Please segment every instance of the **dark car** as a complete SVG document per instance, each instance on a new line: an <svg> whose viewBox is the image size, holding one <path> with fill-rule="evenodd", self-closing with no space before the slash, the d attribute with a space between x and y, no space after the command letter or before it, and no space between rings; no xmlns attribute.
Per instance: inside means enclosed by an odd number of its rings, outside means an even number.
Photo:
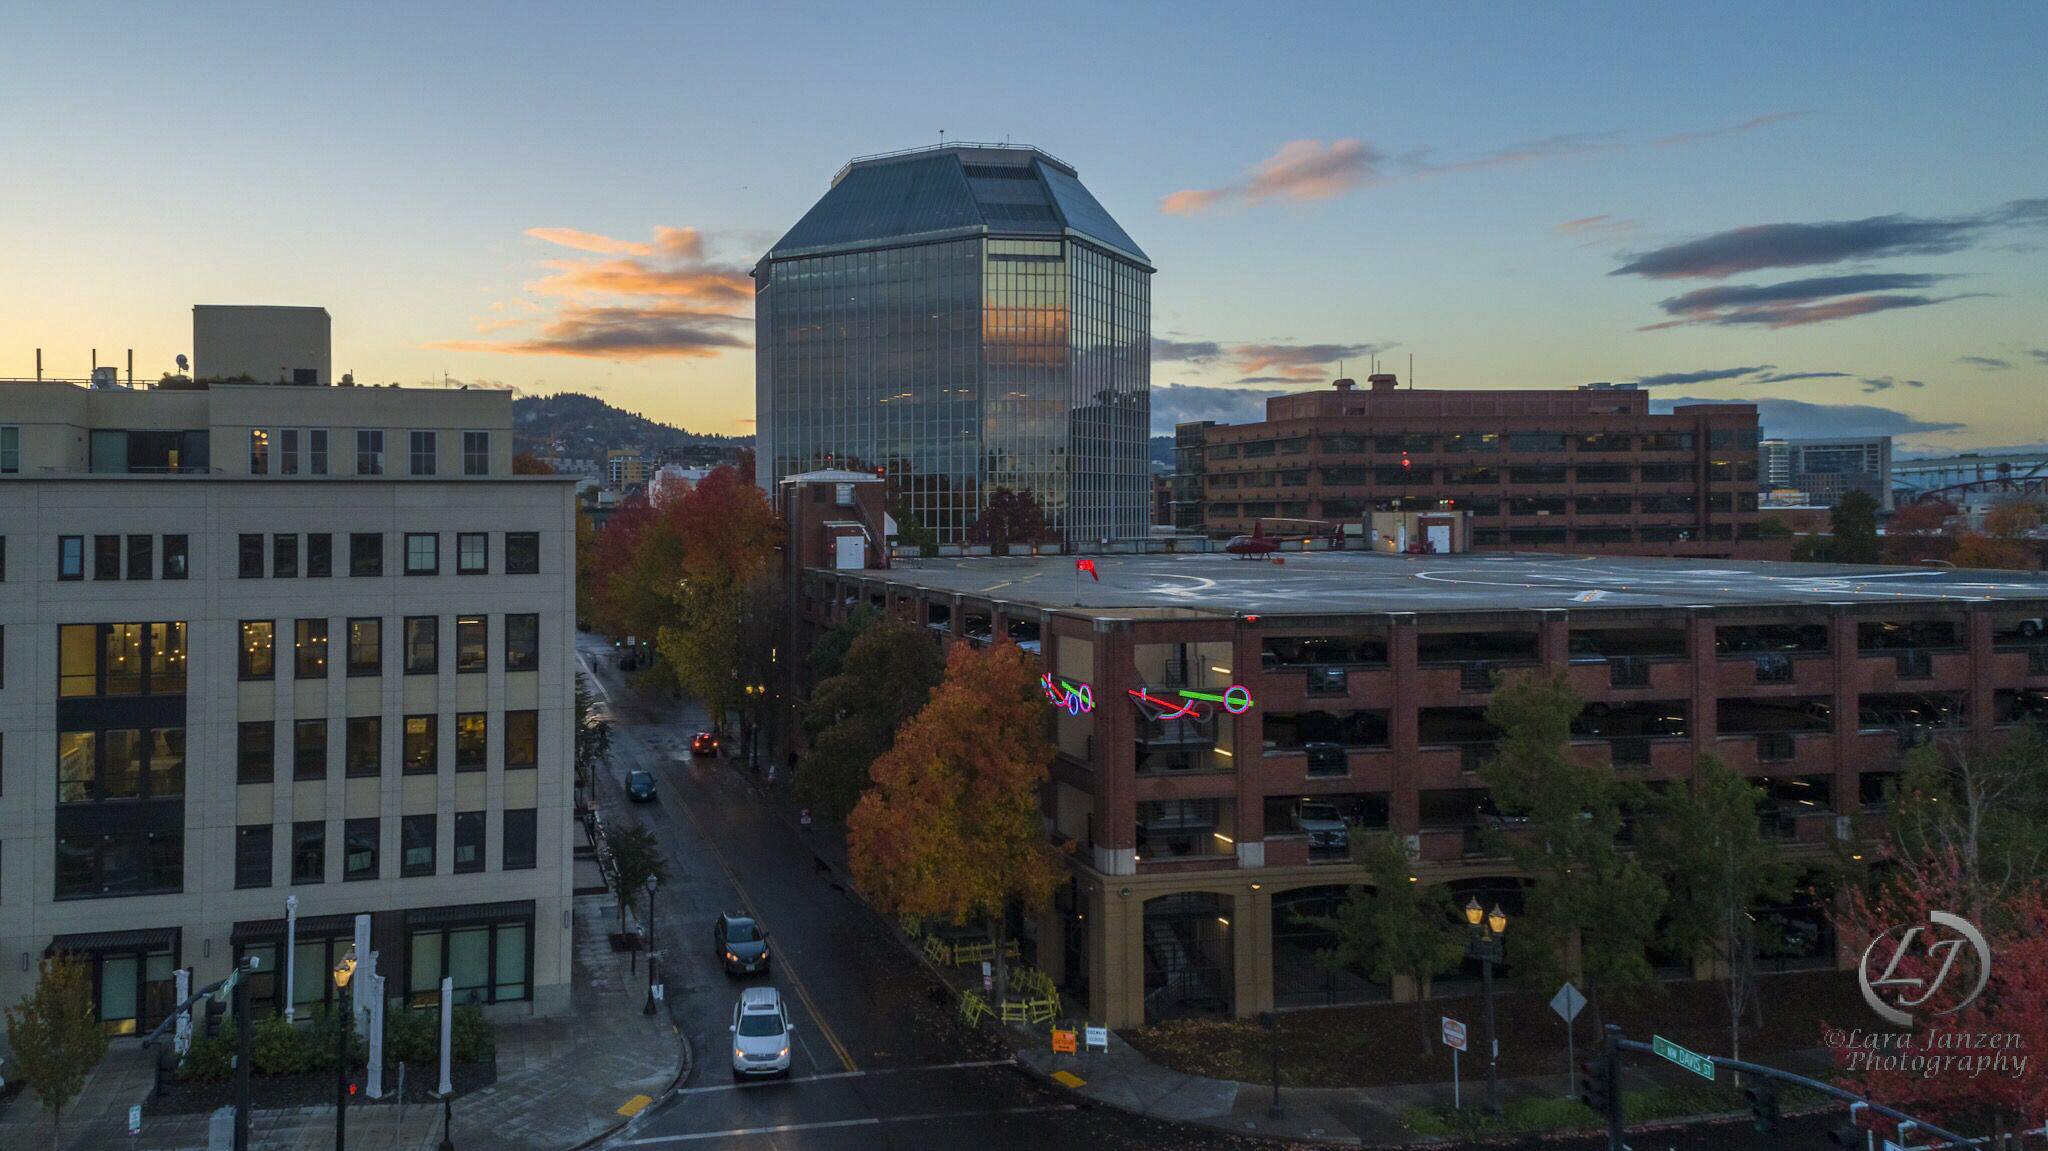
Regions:
<svg viewBox="0 0 2048 1151"><path fill-rule="evenodd" d="M752 918L741 914L728 912L720 915L714 927L714 947L727 974L765 973L769 970L770 958L766 935Z"/></svg>
<svg viewBox="0 0 2048 1151"><path fill-rule="evenodd" d="M721 740L717 732L709 730L699 730L690 740L690 749L693 755L715 756L720 750Z"/></svg>
<svg viewBox="0 0 2048 1151"><path fill-rule="evenodd" d="M650 802L656 799L656 780L652 772L644 770L634 770L629 773L626 785L627 797L634 802Z"/></svg>

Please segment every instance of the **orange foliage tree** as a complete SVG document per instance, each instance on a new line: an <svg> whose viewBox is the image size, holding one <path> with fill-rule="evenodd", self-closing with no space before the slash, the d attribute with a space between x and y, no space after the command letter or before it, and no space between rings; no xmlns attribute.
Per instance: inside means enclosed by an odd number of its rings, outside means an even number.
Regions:
<svg viewBox="0 0 2048 1151"><path fill-rule="evenodd" d="M1007 988L1005 922L1012 901L1033 912L1046 906L1062 876L1059 856L1042 826L1040 792L1054 750L1045 732L1045 709L1036 662L1010 642L1001 642L983 651L957 644L949 655L945 676L928 703L899 730L893 747L870 766L871 785L848 818L849 861L857 885L877 906L889 914L985 923L996 954L996 988Z"/></svg>
<svg viewBox="0 0 2048 1151"><path fill-rule="evenodd" d="M742 635L760 634L760 617L778 615L778 600L760 587L773 579L781 531L776 513L763 492L741 480L733 468L722 465L681 496L656 509L656 534L673 542L657 551L672 566L660 572L666 607L655 631L657 648L683 688L699 698L715 723L722 723L728 707L739 699Z"/></svg>

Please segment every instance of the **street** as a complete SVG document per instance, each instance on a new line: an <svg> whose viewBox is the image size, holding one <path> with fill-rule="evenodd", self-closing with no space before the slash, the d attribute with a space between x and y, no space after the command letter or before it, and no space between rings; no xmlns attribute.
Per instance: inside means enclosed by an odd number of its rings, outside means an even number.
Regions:
<svg viewBox="0 0 2048 1151"><path fill-rule="evenodd" d="M840 888L847 876L818 868L809 835L762 801L758 782L737 760L691 758L686 743L705 718L695 705L645 697L624 685L604 640L580 635L578 653L614 723L612 754L597 786L606 821L614 826L644 825L656 835L669 860L672 880L661 888L655 920L669 1012L692 1045L695 1068L675 1098L626 1127L608 1147L919 1148L970 1145L990 1149L1046 1147L1219 1148L1246 1144L1228 1134L1146 1120L1106 1108L1076 1106L1075 1099L1013 1067L995 1038L962 1026L925 971L911 959L881 919ZM732 1083L728 1071L727 1029L738 992L763 977L728 978L711 949L711 929L718 912L731 909L752 913L769 934L772 984L782 992L797 1030L790 1079ZM631 805L621 790L627 770L652 769L659 779L657 802Z"/></svg>

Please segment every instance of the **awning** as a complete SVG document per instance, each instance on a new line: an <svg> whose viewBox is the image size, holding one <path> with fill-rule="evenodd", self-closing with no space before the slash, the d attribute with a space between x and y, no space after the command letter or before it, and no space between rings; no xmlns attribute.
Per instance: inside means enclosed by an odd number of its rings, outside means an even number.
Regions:
<svg viewBox="0 0 2048 1151"><path fill-rule="evenodd" d="M534 919L535 910L534 901L510 901L488 904L468 904L434 908L407 910L404 922L407 928L451 925L482 924Z"/></svg>
<svg viewBox="0 0 2048 1151"><path fill-rule="evenodd" d="M127 950L133 951L167 949L175 951L179 933L176 927L110 931L55 936L45 951L45 957L63 953L91 953Z"/></svg>
<svg viewBox="0 0 2048 1151"><path fill-rule="evenodd" d="M353 935L354 915L329 915L325 916L302 916L297 919L296 935L301 939L324 938ZM286 919L280 918L266 920L237 922L231 932L231 944L238 945L251 942L264 942L283 939L287 932Z"/></svg>

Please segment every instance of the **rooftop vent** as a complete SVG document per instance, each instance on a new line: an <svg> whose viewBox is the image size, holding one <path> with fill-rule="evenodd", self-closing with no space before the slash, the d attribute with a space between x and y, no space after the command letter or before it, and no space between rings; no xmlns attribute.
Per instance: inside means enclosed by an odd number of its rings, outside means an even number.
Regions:
<svg viewBox="0 0 2048 1151"><path fill-rule="evenodd" d="M1349 377L1336 379L1333 386L1339 391L1348 392L1352 390L1356 387L1356 381Z"/></svg>
<svg viewBox="0 0 2048 1151"><path fill-rule="evenodd" d="M1368 376L1368 381L1373 391L1379 391L1394 390L1398 383L1396 375L1392 373L1376 373Z"/></svg>

